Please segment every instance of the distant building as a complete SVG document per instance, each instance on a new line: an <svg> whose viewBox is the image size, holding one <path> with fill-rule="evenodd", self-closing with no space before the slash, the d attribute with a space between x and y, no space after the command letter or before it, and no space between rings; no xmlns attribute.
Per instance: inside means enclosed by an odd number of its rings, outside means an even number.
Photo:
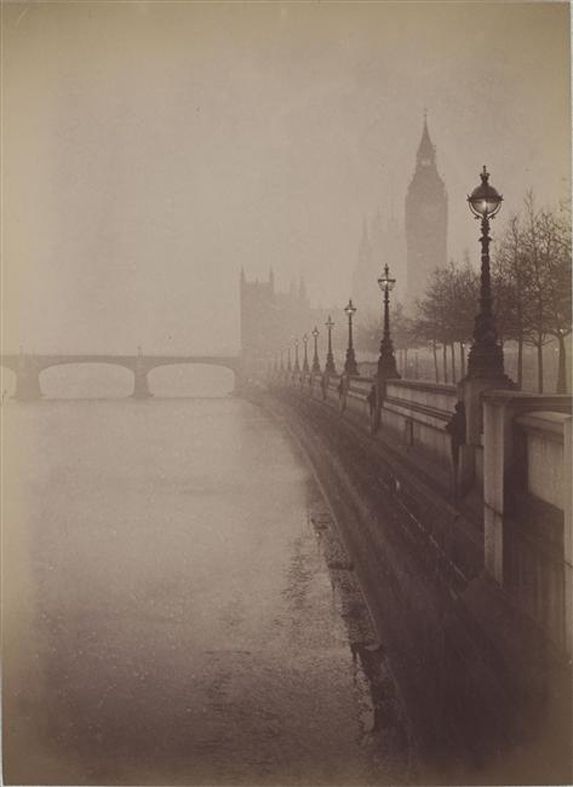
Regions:
<svg viewBox="0 0 573 787"><path fill-rule="evenodd" d="M295 336L299 339L300 362L302 366L303 356L302 336L305 332L309 335L308 351L311 363L313 344L310 333L316 324L321 334L321 360L324 364L325 331L324 324L329 311L324 309L311 308L303 278L296 287L293 282L287 292L276 292L274 275L271 269L268 281L248 281L243 270L240 275L240 311L241 355L245 374L262 374L269 365L275 362L280 351L284 350L284 361L287 362L287 346L293 346ZM338 311L331 314L336 318Z"/></svg>
<svg viewBox="0 0 573 787"><path fill-rule="evenodd" d="M405 204L405 226L407 261L407 294L406 301L408 309L412 311L417 299L422 298L432 271L437 267L445 266L447 262L447 195L444 183L438 172L436 164L436 151L430 137L425 118L423 132L416 159L416 168L407 192Z"/></svg>
<svg viewBox="0 0 573 787"><path fill-rule="evenodd" d="M364 221L358 253L358 258L352 280L352 300L358 308L357 321L364 323L381 316L382 308L382 295L377 283L378 278L383 270L385 264L389 265L391 274L397 281L394 297L399 301L404 301L406 290L406 257L404 232L400 222L390 215L385 222L379 210L370 221Z"/></svg>

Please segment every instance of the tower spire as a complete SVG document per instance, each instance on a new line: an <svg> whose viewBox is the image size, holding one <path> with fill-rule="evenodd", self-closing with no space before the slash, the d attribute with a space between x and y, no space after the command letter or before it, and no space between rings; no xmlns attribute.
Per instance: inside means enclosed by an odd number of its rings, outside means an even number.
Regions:
<svg viewBox="0 0 573 787"><path fill-rule="evenodd" d="M422 135L417 154L417 162L418 166L429 166L435 164L435 148L431 140L429 133L427 121L427 109L424 109L424 121Z"/></svg>

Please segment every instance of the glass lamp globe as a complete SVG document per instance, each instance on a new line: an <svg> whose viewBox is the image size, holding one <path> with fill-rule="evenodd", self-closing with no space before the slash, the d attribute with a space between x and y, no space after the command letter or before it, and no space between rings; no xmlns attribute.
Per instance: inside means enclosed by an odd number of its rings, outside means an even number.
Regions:
<svg viewBox="0 0 573 787"><path fill-rule="evenodd" d="M346 314L350 317L357 311L357 309L353 304L351 298L344 310Z"/></svg>
<svg viewBox="0 0 573 787"><path fill-rule="evenodd" d="M389 266L386 264L384 267L384 271L378 279L378 283L380 288L383 292L387 290L391 291L396 283L396 279L389 277Z"/></svg>
<svg viewBox="0 0 573 787"><path fill-rule="evenodd" d="M489 175L484 164L482 172L480 173L481 181L480 185L474 189L467 199L470 209L476 218L493 218L500 209L503 198L492 185L488 183Z"/></svg>

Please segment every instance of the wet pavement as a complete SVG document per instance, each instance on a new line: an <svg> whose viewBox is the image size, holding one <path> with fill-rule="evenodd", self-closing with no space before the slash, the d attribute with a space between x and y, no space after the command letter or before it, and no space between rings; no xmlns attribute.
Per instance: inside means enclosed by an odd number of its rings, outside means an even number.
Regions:
<svg viewBox="0 0 573 787"><path fill-rule="evenodd" d="M172 400L9 403L5 411L5 452L12 458L4 483L4 780L13 784L376 784L412 781L414 749L382 643L378 641L350 559L319 489L286 432L253 405L233 398Z"/></svg>

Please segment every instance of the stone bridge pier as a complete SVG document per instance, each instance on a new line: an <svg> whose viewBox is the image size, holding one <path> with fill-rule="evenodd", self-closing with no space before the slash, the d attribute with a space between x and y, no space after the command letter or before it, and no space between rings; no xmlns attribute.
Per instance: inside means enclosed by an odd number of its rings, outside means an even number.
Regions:
<svg viewBox="0 0 573 787"><path fill-rule="evenodd" d="M132 398L137 399L147 399L153 396L151 392L150 392L148 380L148 369L140 368L137 367L133 370L134 374L134 387L132 395Z"/></svg>

